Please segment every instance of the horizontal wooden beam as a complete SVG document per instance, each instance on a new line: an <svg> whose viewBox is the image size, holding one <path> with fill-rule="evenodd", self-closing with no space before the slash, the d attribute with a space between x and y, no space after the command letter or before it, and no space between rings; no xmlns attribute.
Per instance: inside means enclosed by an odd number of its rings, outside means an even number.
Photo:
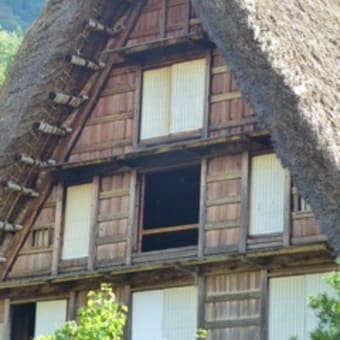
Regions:
<svg viewBox="0 0 340 340"><path fill-rule="evenodd" d="M95 71L97 71L105 67L106 64L103 62L99 61L91 60L81 57L77 55L68 55L64 58L66 62L71 64L89 69Z"/></svg>
<svg viewBox="0 0 340 340"><path fill-rule="evenodd" d="M30 188L27 188L18 184L10 180L8 181L3 182L3 185L6 189L18 192L22 194L23 195L35 198L39 196L38 192L37 192Z"/></svg>
<svg viewBox="0 0 340 340"><path fill-rule="evenodd" d="M57 104L66 105L71 107L76 108L78 107L89 99L88 95L83 94L76 96L75 96L68 94L57 92L51 91L48 96L50 100Z"/></svg>
<svg viewBox="0 0 340 340"><path fill-rule="evenodd" d="M32 129L36 132L41 132L41 133L53 135L58 136L64 136L72 132L72 129L68 127L60 127L48 124L49 123L41 122L34 122L32 126Z"/></svg>
<svg viewBox="0 0 340 340"><path fill-rule="evenodd" d="M15 160L18 162L20 162L28 165L40 167L54 166L58 163L55 160L49 159L45 161L39 160L40 159L35 159L32 157L25 154L18 154L15 156Z"/></svg>
<svg viewBox="0 0 340 340"><path fill-rule="evenodd" d="M187 225L183 225L167 227L162 227L150 229L145 229L142 231L142 235L144 236L151 235L169 233L183 231L189 230L193 230L198 229L198 224L191 224Z"/></svg>

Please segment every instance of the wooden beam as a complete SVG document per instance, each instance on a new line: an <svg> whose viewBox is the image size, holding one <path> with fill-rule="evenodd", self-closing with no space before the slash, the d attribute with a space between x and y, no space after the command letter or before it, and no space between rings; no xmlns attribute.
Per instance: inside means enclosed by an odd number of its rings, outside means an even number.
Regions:
<svg viewBox="0 0 340 340"><path fill-rule="evenodd" d="M205 329L205 308L206 288L206 280L205 276L201 275L199 275L197 279L198 299L198 328L203 329Z"/></svg>
<svg viewBox="0 0 340 340"><path fill-rule="evenodd" d="M56 214L53 245L52 266L51 272L52 276L57 275L58 273L58 266L60 258L61 238L62 233L63 217L63 206L64 192L64 188L63 183L59 182L57 185L56 194L56 210L55 214Z"/></svg>
<svg viewBox="0 0 340 340"><path fill-rule="evenodd" d="M198 254L199 258L204 256L205 240L206 212L206 207L207 189L208 167L208 158L203 158L201 164L201 172L200 189L200 193L199 216L199 223L198 246Z"/></svg>
<svg viewBox="0 0 340 340"><path fill-rule="evenodd" d="M68 302L67 319L68 321L73 320L75 320L77 312L77 292L74 290L72 290L69 294Z"/></svg>
<svg viewBox="0 0 340 340"><path fill-rule="evenodd" d="M267 339L268 333L268 319L269 301L268 280L267 270L261 270L261 283L260 288L261 292L260 313L260 339Z"/></svg>
<svg viewBox="0 0 340 340"><path fill-rule="evenodd" d="M160 28L160 39L165 39L166 37L166 32L167 14L167 0L162 0L160 1L161 5L159 22Z"/></svg>
<svg viewBox="0 0 340 340"><path fill-rule="evenodd" d="M290 245L291 227L291 179L289 171L285 168L284 190L284 220L283 241L283 245L284 247L288 247Z"/></svg>
<svg viewBox="0 0 340 340"><path fill-rule="evenodd" d="M164 227L149 229L145 229L142 231L142 235L144 236L149 235L161 234L168 233L184 231L190 230L194 230L198 228L198 225L196 224L191 224L187 225L182 225L176 226Z"/></svg>
<svg viewBox="0 0 340 340"><path fill-rule="evenodd" d="M205 86L205 91L204 96L205 100L204 103L204 114L202 131L202 135L203 139L204 139L208 138L209 134L209 127L210 109L210 105L211 81L212 55L212 51L210 48L206 53L205 60L206 58L206 65Z"/></svg>
<svg viewBox="0 0 340 340"><path fill-rule="evenodd" d="M4 305L3 328L3 335L2 333L3 338L1 339L6 340L10 340L11 321L11 317L10 312L11 306L10 299L6 298L4 301Z"/></svg>
<svg viewBox="0 0 340 340"><path fill-rule="evenodd" d="M96 175L93 179L93 184L91 208L90 225L90 234L89 245L88 266L88 270L92 272L95 268L96 256L96 242L98 225L97 220L99 203L100 183L100 177Z"/></svg>
<svg viewBox="0 0 340 340"><path fill-rule="evenodd" d="M126 264L127 266L131 265L132 261L132 254L133 252L135 239L134 234L136 233L138 225L136 217L136 213L137 185L137 174L136 170L132 170L131 173L130 183L129 204L130 204L129 209L128 229L127 244L127 249Z"/></svg>
<svg viewBox="0 0 340 340"><path fill-rule="evenodd" d="M241 179L241 208L240 215L240 236L239 251L242 253L246 252L247 239L249 224L249 191L250 193L249 176L250 171L249 169L250 165L250 161L249 152L247 151L242 153Z"/></svg>

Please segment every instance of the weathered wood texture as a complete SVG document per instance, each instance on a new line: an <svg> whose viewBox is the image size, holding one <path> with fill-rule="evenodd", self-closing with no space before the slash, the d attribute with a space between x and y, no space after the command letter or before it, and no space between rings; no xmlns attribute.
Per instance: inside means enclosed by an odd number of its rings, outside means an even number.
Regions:
<svg viewBox="0 0 340 340"><path fill-rule="evenodd" d="M101 183L100 187L98 217L97 221L98 225L98 232L96 241L97 247L97 251L96 258L98 266L115 263L123 263L126 261L127 251L128 229L130 202L130 187L131 173L122 173L101 178Z"/></svg>
<svg viewBox="0 0 340 340"><path fill-rule="evenodd" d="M9 275L9 278L25 277L37 275L48 274L51 272L54 229L56 218L56 199L57 189L55 186L49 197L45 203L38 217L35 222L23 247L19 253L16 261Z"/></svg>
<svg viewBox="0 0 340 340"><path fill-rule="evenodd" d="M228 134L232 134L253 131L256 126L256 119L253 111L249 105L242 99L240 91L236 82L232 75L230 70L224 61L219 50L215 48L213 52L211 75L210 111L209 128L210 136L214 137Z"/></svg>
<svg viewBox="0 0 340 340"><path fill-rule="evenodd" d="M231 339L241 339L245 340L260 339L260 320L261 298L261 277L260 272L249 272L245 273L231 273L207 276L206 281L205 310L205 327L208 331L208 340Z"/></svg>
<svg viewBox="0 0 340 340"><path fill-rule="evenodd" d="M212 251L222 252L223 248L238 247L240 236L240 206L241 184L241 164L242 158L239 153L238 155L219 157L210 159L208 165L206 211L206 228L205 226L206 236L205 251L208 253Z"/></svg>

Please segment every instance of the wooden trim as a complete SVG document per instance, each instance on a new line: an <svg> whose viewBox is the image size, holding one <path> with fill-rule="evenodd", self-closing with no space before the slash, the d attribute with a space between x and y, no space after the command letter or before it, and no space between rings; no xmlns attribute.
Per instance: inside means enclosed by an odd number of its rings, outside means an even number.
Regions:
<svg viewBox="0 0 340 340"><path fill-rule="evenodd" d="M250 116L252 117L242 118L241 120L237 121L231 121L218 123L218 125L213 125L209 127L210 132L211 131L214 131L226 129L234 127L243 127L247 125L254 124L258 123L258 122L255 116ZM263 154L268 153L267 151L261 151L257 154ZM258 129L256 130L263 131L262 129L260 130ZM255 152L254 155L257 155Z"/></svg>
<svg viewBox="0 0 340 340"><path fill-rule="evenodd" d="M127 85L126 85L119 87L115 87L103 90L100 95L101 97L117 95L118 94L122 94L130 92L134 92L136 90L135 86Z"/></svg>
<svg viewBox="0 0 340 340"><path fill-rule="evenodd" d="M110 191L100 192L99 197L100 200L112 198L123 197L129 196L130 191L126 189L122 189L120 190L114 190Z"/></svg>
<svg viewBox="0 0 340 340"><path fill-rule="evenodd" d="M268 335L268 324L269 298L268 283L268 279L267 270L261 270L261 283L260 287L261 293L260 316L260 339L265 340L267 339Z"/></svg>
<svg viewBox="0 0 340 340"><path fill-rule="evenodd" d="M51 248L45 247L42 247L38 248L28 249L24 249L19 253L18 257L23 256L30 255L41 254L45 253L43 254L53 253L53 249Z"/></svg>
<svg viewBox="0 0 340 340"><path fill-rule="evenodd" d="M144 210L145 198L145 191L146 181L146 177L144 174L142 177L141 175L141 180L140 185L141 183L141 188L139 198L139 203L140 201L139 208L138 228L138 240L137 251L140 253L142 251L143 231Z"/></svg>
<svg viewBox="0 0 340 340"><path fill-rule="evenodd" d="M196 224L190 224L188 225L183 225L167 227L162 227L150 229L143 229L142 231L142 235L145 236L159 234L170 233L174 232L190 230L194 230L198 228L198 225Z"/></svg>
<svg viewBox="0 0 340 340"><path fill-rule="evenodd" d="M97 228L98 224L97 223L97 219L99 204L100 181L100 177L96 175L93 179L92 198L91 204L90 227L89 243L88 266L88 270L92 272L95 268L96 256L96 246Z"/></svg>
<svg viewBox="0 0 340 340"><path fill-rule="evenodd" d="M237 99L242 97L241 92L237 91L233 91L233 92L224 93L224 94L215 95L211 96L210 103L216 103L224 101L229 101L233 99Z"/></svg>
<svg viewBox="0 0 340 340"><path fill-rule="evenodd" d="M232 220L234 221L221 222L217 222L211 223L206 224L205 229L207 231L219 230L224 229L230 229L239 228L240 226L240 221L236 220Z"/></svg>
<svg viewBox="0 0 340 340"><path fill-rule="evenodd" d="M240 195L235 195L237 196L231 196L223 198L207 200L207 207L224 205L231 204L239 203L241 202L241 198Z"/></svg>
<svg viewBox="0 0 340 340"><path fill-rule="evenodd" d="M130 179L129 204L129 213L128 224L127 247L126 264L127 266L131 265L132 261L132 253L134 248L134 244L135 240L134 236L136 229L137 225L135 217L136 215L136 209L137 187L137 174L136 170L132 170Z"/></svg>
<svg viewBox="0 0 340 340"><path fill-rule="evenodd" d="M208 163L208 161L206 158L203 158L201 164L201 171L200 188L200 192L199 215L199 222L198 245L198 254L199 258L204 256L205 238L206 213L206 208L207 186Z"/></svg>
<svg viewBox="0 0 340 340"><path fill-rule="evenodd" d="M204 138L208 138L209 134L209 127L210 109L210 105L211 83L211 77L212 57L212 53L210 48L206 53L205 60L206 58L206 72L205 79L204 108L203 122L202 131L202 137ZM187 2L190 4L190 1Z"/></svg>
<svg viewBox="0 0 340 340"><path fill-rule="evenodd" d="M51 275L58 275L58 268L59 260L61 256L60 251L61 253L62 224L63 226L63 213L64 191L64 187L62 182L58 182L56 190L56 210L55 214L56 214L54 235L53 248L52 262Z"/></svg>
<svg viewBox="0 0 340 340"><path fill-rule="evenodd" d="M254 317L238 318L220 321L214 321L206 322L206 328L209 329L220 329L234 327L242 327L259 326L260 324L260 319L259 315Z"/></svg>
<svg viewBox="0 0 340 340"><path fill-rule="evenodd" d="M11 300L8 298L7 297L4 301L4 310L3 329L3 340L10 340L11 319Z"/></svg>
<svg viewBox="0 0 340 340"><path fill-rule="evenodd" d="M200 329L204 329L205 327L205 303L206 287L205 276L201 275L200 275L197 280L198 298L198 328Z"/></svg>
<svg viewBox="0 0 340 340"><path fill-rule="evenodd" d="M250 161L249 152L243 152L242 155L241 181L241 194L240 201L241 199L240 216L240 236L239 251L242 253L246 252L247 238L249 226L249 208L250 180L249 175L250 177Z"/></svg>
<svg viewBox="0 0 340 340"><path fill-rule="evenodd" d="M112 214L106 214L98 215L97 219L98 223L110 221L126 219L129 217L128 213L114 213Z"/></svg>
<svg viewBox="0 0 340 340"><path fill-rule="evenodd" d="M121 234L122 235L107 236L101 237L96 239L95 244L98 246L110 244L123 243L128 241L128 239L127 235Z"/></svg>
<svg viewBox="0 0 340 340"><path fill-rule="evenodd" d="M261 294L260 290L256 289L257 290L242 291L227 293L219 294L215 293L212 295L208 296L205 300L206 303L221 302L228 301L232 301L248 299L259 299Z"/></svg>
<svg viewBox="0 0 340 340"><path fill-rule="evenodd" d="M227 65L224 65L222 66L213 67L212 70L212 75L215 75L219 74L229 72L229 69Z"/></svg>
<svg viewBox="0 0 340 340"><path fill-rule="evenodd" d="M234 171L230 171L227 173L222 173L214 175L211 175L207 176L207 181L208 183L215 182L230 180L243 178L242 177L242 172L236 170Z"/></svg>
<svg viewBox="0 0 340 340"><path fill-rule="evenodd" d="M167 0L161 0L161 5L159 22L160 28L160 39L165 39L166 37L166 32L167 14Z"/></svg>
<svg viewBox="0 0 340 340"><path fill-rule="evenodd" d="M183 28L184 35L188 35L190 31L190 19L191 5L191 1L186 1L185 3L184 18L183 23L184 27Z"/></svg>
<svg viewBox="0 0 340 340"><path fill-rule="evenodd" d="M137 87L135 94L135 108L136 106L135 113L134 123L133 140L133 149L136 150L138 146L139 142L140 129L142 112L141 113L142 108L142 104L143 82L143 75L141 67L139 66L136 71L136 89Z"/></svg>
<svg viewBox="0 0 340 340"><path fill-rule="evenodd" d="M73 320L76 318L77 306L77 295L76 291L72 290L69 295L67 307L67 319L68 321Z"/></svg>
<svg viewBox="0 0 340 340"><path fill-rule="evenodd" d="M290 244L291 224L291 179L289 171L285 169L284 174L285 172L284 183L284 219L283 240L283 246L287 248Z"/></svg>
<svg viewBox="0 0 340 340"><path fill-rule="evenodd" d="M129 112L111 114L103 116L91 118L86 122L86 126L91 126L95 125L104 124L117 121L132 119L134 118L134 111L127 111Z"/></svg>
<svg viewBox="0 0 340 340"><path fill-rule="evenodd" d="M295 220L309 218L314 218L314 214L311 210L310 212L293 212L292 215L292 219Z"/></svg>
<svg viewBox="0 0 340 340"><path fill-rule="evenodd" d="M327 240L327 239L326 235L322 234L318 234L316 235L304 236L296 237L292 237L291 242L292 244L297 245L309 243L322 242L326 242Z"/></svg>

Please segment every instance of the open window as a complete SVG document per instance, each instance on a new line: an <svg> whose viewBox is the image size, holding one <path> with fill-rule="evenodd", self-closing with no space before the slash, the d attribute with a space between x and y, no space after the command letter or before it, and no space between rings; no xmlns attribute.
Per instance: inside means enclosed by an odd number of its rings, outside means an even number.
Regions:
<svg viewBox="0 0 340 340"><path fill-rule="evenodd" d="M29 340L35 337L45 335L52 335L56 329L60 327L65 323L67 316L67 300L53 300L49 301L45 301L34 303L16 304L11 306L11 333L10 340Z"/></svg>
<svg viewBox="0 0 340 340"><path fill-rule="evenodd" d="M165 138L176 137L183 135L190 136L199 134L203 126L204 114L206 63L205 58L196 60L178 63L165 67L144 71L143 76L142 106L141 118L140 137L141 141L149 140L153 140L161 137Z"/></svg>
<svg viewBox="0 0 340 340"><path fill-rule="evenodd" d="M142 175L141 205L140 218L139 251L144 252L196 245L198 240L199 205L200 197L200 165L172 170Z"/></svg>

